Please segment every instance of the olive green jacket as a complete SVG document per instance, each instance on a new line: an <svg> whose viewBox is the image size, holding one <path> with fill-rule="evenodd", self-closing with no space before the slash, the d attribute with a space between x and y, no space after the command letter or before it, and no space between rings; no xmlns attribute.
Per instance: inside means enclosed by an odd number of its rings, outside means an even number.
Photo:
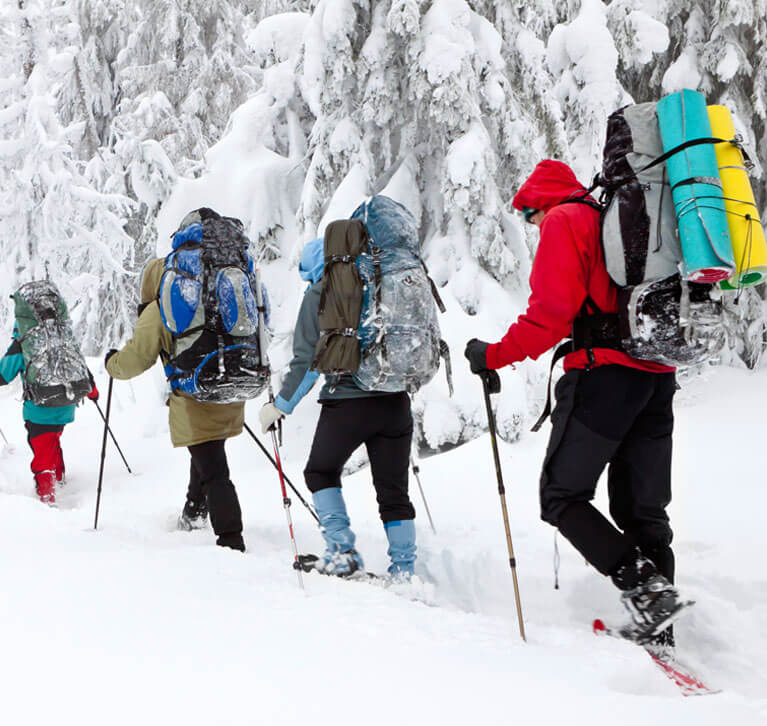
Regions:
<svg viewBox="0 0 767 726"><path fill-rule="evenodd" d="M172 336L163 323L156 298L163 267L163 260L159 259L149 262L143 275L141 296L144 307L134 328L133 335L123 348L108 359L107 370L114 379L125 380L137 376L152 367L159 357L169 355L172 348ZM168 398L170 435L173 447L185 447L209 441L229 438L241 434L244 421L244 402L221 404L200 402L184 394L173 393Z"/></svg>

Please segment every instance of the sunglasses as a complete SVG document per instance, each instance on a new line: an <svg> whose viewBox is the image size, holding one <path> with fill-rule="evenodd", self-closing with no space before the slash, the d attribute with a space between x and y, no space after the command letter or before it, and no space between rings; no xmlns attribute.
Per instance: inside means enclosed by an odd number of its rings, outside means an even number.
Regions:
<svg viewBox="0 0 767 726"><path fill-rule="evenodd" d="M525 222L532 223L532 217L536 215L540 210L533 208L527 207L523 207L522 212Z"/></svg>

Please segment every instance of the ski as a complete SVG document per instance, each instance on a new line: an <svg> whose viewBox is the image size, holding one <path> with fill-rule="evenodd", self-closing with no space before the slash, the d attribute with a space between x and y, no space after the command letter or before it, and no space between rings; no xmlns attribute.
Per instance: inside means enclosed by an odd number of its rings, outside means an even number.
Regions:
<svg viewBox="0 0 767 726"><path fill-rule="evenodd" d="M652 646L642 645L641 647L646 651L656 665L680 690L684 696L709 695L721 692L705 685L693 672L690 668L679 661L669 652L656 651ZM633 642L622 635L620 630L609 627L600 619L594 619L592 626L595 635L612 637L629 642Z"/></svg>

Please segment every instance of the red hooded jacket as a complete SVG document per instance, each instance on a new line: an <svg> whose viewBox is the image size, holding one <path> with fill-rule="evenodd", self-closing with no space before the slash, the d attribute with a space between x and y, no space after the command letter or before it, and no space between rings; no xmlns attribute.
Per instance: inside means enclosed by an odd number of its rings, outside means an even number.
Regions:
<svg viewBox="0 0 767 726"><path fill-rule="evenodd" d="M577 203L560 204L565 200L585 193L585 188L578 181L568 165L554 160L545 160L539 163L513 199L513 205L517 210L527 207L546 212L540 228L540 241L533 263L530 279L531 292L526 313L520 316L500 342L488 346L486 356L487 368L496 369L529 358L536 359L570 334L573 322L580 311L588 295L603 313L617 312L617 288L607 273L600 237L599 213L588 205ZM676 369L657 363L635 359L620 351L594 347L595 365L618 364L652 372L670 372ZM566 355L564 363L565 370L587 367L587 353L582 349Z"/></svg>

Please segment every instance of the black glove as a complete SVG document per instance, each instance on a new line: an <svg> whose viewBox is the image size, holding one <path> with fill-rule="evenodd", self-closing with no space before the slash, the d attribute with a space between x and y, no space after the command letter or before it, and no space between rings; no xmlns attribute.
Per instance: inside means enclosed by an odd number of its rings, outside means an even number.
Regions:
<svg viewBox="0 0 767 726"><path fill-rule="evenodd" d="M486 352L489 344L475 338L468 341L463 355L468 359L472 373L478 374L484 371L488 370L486 362Z"/></svg>
<svg viewBox="0 0 767 726"><path fill-rule="evenodd" d="M486 354L488 343L475 338L468 341L464 353L465 357L469 360L471 371L481 377L490 394L500 393L501 389L501 385L500 378L497 371L488 369L486 362Z"/></svg>
<svg viewBox="0 0 767 726"><path fill-rule="evenodd" d="M105 367L112 356L118 352L118 350L114 348L111 348L106 354L104 359L104 363Z"/></svg>
<svg viewBox="0 0 767 726"><path fill-rule="evenodd" d="M496 370L491 370L480 371L478 374L487 388L489 394L496 394L501 392L501 383L499 375Z"/></svg>

